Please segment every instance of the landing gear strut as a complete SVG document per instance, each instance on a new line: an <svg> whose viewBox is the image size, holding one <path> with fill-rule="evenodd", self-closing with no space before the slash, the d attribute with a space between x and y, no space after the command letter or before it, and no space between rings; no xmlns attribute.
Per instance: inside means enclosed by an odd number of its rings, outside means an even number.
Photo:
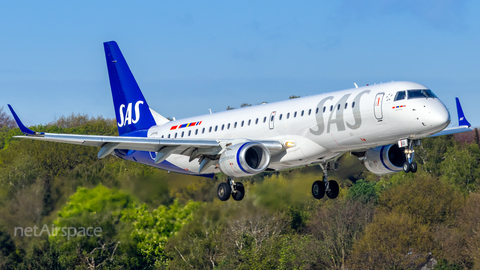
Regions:
<svg viewBox="0 0 480 270"><path fill-rule="evenodd" d="M407 140L407 146L405 146L405 150L404 152L406 156L406 160L403 165L403 169L405 173L411 172L414 173L416 172L418 167L416 162L413 161L415 152L413 149L414 144L415 145L419 145L420 141L418 140ZM402 143L401 141L399 144Z"/></svg>
<svg viewBox="0 0 480 270"><path fill-rule="evenodd" d="M333 180L328 181L328 171L326 165L327 164L319 164L323 171L323 177L322 181L317 180L313 183L312 188L312 194L315 199L322 199L326 193L328 198L333 199L334 199L338 196L339 192L339 186L337 182Z"/></svg>
<svg viewBox="0 0 480 270"><path fill-rule="evenodd" d="M217 194L218 198L222 201L226 201L227 200L232 196L234 200L239 201L243 199L245 194L245 190L243 184L239 182L235 183L232 177L228 177L228 178L227 182L223 182L219 184L217 190Z"/></svg>

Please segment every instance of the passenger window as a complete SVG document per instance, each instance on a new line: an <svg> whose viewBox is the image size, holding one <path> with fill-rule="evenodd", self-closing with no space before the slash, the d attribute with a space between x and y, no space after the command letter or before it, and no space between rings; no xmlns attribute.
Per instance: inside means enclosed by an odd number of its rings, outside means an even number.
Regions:
<svg viewBox="0 0 480 270"><path fill-rule="evenodd" d="M161 138L164 138L164 135L162 135Z"/></svg>
<svg viewBox="0 0 480 270"><path fill-rule="evenodd" d="M316 109L316 114L318 114L319 110L318 106Z"/></svg>
<svg viewBox="0 0 480 270"><path fill-rule="evenodd" d="M249 119L248 124L249 127L251 123L251 119Z"/></svg>
<svg viewBox="0 0 480 270"><path fill-rule="evenodd" d="M325 112L326 108L324 105L323 110L323 114Z"/></svg>
<svg viewBox="0 0 480 270"><path fill-rule="evenodd" d="M244 121L242 119L241 126L242 128L244 125Z"/></svg>
<svg viewBox="0 0 480 270"><path fill-rule="evenodd" d="M267 118L268 117L264 117L263 123L265 123Z"/></svg>
<svg viewBox="0 0 480 270"><path fill-rule="evenodd" d="M279 119L280 120L282 120L282 114L280 114Z"/></svg>
<svg viewBox="0 0 480 270"><path fill-rule="evenodd" d="M191 129L188 133L188 136L191 136Z"/></svg>
<svg viewBox="0 0 480 270"><path fill-rule="evenodd" d="M223 131L224 130L224 126L226 125L222 124L221 130Z"/></svg>
<svg viewBox="0 0 480 270"><path fill-rule="evenodd" d="M202 129L202 134L206 133L205 132L205 128Z"/></svg>
<svg viewBox="0 0 480 270"><path fill-rule="evenodd" d="M218 129L218 125L216 125L215 127L215 131L216 133Z"/></svg>
<svg viewBox="0 0 480 270"><path fill-rule="evenodd" d="M304 110L301 111L301 115L303 118L304 114Z"/></svg>
<svg viewBox="0 0 480 270"><path fill-rule="evenodd" d="M227 128L228 130L230 127L230 123L228 123Z"/></svg>
<svg viewBox="0 0 480 270"><path fill-rule="evenodd" d="M234 128L238 127L237 126L237 122L234 123Z"/></svg>
<svg viewBox="0 0 480 270"><path fill-rule="evenodd" d="M182 131L181 136L183 139L184 135L184 132Z"/></svg>
<svg viewBox="0 0 480 270"><path fill-rule="evenodd" d="M331 105L330 110L331 111L333 111L333 105Z"/></svg>
<svg viewBox="0 0 480 270"><path fill-rule="evenodd" d="M347 109L348 105L348 103L345 103L345 109Z"/></svg>
<svg viewBox="0 0 480 270"><path fill-rule="evenodd" d="M210 132L212 132L212 126L210 126L209 131Z"/></svg>
<svg viewBox="0 0 480 270"><path fill-rule="evenodd" d="M170 138L170 134L168 134L168 138Z"/></svg>
<svg viewBox="0 0 480 270"><path fill-rule="evenodd" d="M309 109L308 115L311 115L311 109Z"/></svg>
<svg viewBox="0 0 480 270"><path fill-rule="evenodd" d="M338 110L340 110L340 104L338 104L337 109Z"/></svg>
<svg viewBox="0 0 480 270"><path fill-rule="evenodd" d="M198 129L196 129L195 134L196 135L198 135Z"/></svg>
<svg viewBox="0 0 480 270"><path fill-rule="evenodd" d="M287 119L289 119L290 113L287 113Z"/></svg>
<svg viewBox="0 0 480 270"><path fill-rule="evenodd" d="M175 138L177 138L177 133L175 133Z"/></svg>
<svg viewBox="0 0 480 270"><path fill-rule="evenodd" d="M297 114L297 112L294 113L294 118L296 118Z"/></svg>
<svg viewBox="0 0 480 270"><path fill-rule="evenodd" d="M258 124L258 120L259 120L257 117L255 124Z"/></svg>
<svg viewBox="0 0 480 270"><path fill-rule="evenodd" d="M397 91L394 101L403 100L404 100L406 96L406 92L404 91L399 91L398 93Z"/></svg>

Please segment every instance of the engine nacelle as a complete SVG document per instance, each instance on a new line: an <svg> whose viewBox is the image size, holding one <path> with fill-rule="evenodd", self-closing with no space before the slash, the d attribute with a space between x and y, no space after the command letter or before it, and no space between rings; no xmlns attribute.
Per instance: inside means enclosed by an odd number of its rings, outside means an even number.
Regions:
<svg viewBox="0 0 480 270"><path fill-rule="evenodd" d="M403 150L399 148L397 144L389 145L381 146L367 150L365 154L364 164L367 169L372 172L378 175L386 174L396 172L403 171L403 165L406 160Z"/></svg>
<svg viewBox="0 0 480 270"><path fill-rule="evenodd" d="M266 170L270 162L270 152L263 144L256 142L247 142L234 145L228 147L226 151L220 156L219 163L220 170L227 175L233 177L238 177L249 176L260 173Z"/></svg>

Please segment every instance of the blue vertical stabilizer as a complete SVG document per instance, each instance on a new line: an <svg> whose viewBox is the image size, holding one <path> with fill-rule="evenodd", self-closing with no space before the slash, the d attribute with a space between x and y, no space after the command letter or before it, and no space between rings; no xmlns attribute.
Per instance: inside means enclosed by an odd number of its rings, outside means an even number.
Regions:
<svg viewBox="0 0 480 270"><path fill-rule="evenodd" d="M114 41L104 42L104 46L109 77L113 99L119 134L120 135L140 130L145 130L157 124L156 123L147 103L137 83L124 58L116 42Z"/></svg>

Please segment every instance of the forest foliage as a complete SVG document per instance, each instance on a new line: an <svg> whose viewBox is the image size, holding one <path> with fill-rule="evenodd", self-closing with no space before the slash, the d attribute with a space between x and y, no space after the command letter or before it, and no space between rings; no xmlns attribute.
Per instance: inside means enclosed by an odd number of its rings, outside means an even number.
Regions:
<svg viewBox="0 0 480 270"><path fill-rule="evenodd" d="M436 269L480 269L480 153L478 135L468 142L449 136L425 139L415 150L419 169L416 174L397 173L380 177L368 172L355 157L344 154L340 170L329 175L340 183L340 197L334 200L314 200L310 194L311 184L323 176L317 166L300 169L262 174L242 180L247 190L245 200L221 202L216 199L216 187L225 177L219 174L214 180L171 173L110 156L97 160L97 148L55 143L14 139L22 133L14 125L8 124L0 128L0 269L109 269L113 268L154 269L418 269L434 259L438 262ZM115 120L71 114L46 125L30 127L37 131L63 133L117 135ZM61 234L61 228L83 228L102 228L98 236L76 235L69 238ZM15 228L36 227L60 230L55 233L29 237L16 234Z"/></svg>

